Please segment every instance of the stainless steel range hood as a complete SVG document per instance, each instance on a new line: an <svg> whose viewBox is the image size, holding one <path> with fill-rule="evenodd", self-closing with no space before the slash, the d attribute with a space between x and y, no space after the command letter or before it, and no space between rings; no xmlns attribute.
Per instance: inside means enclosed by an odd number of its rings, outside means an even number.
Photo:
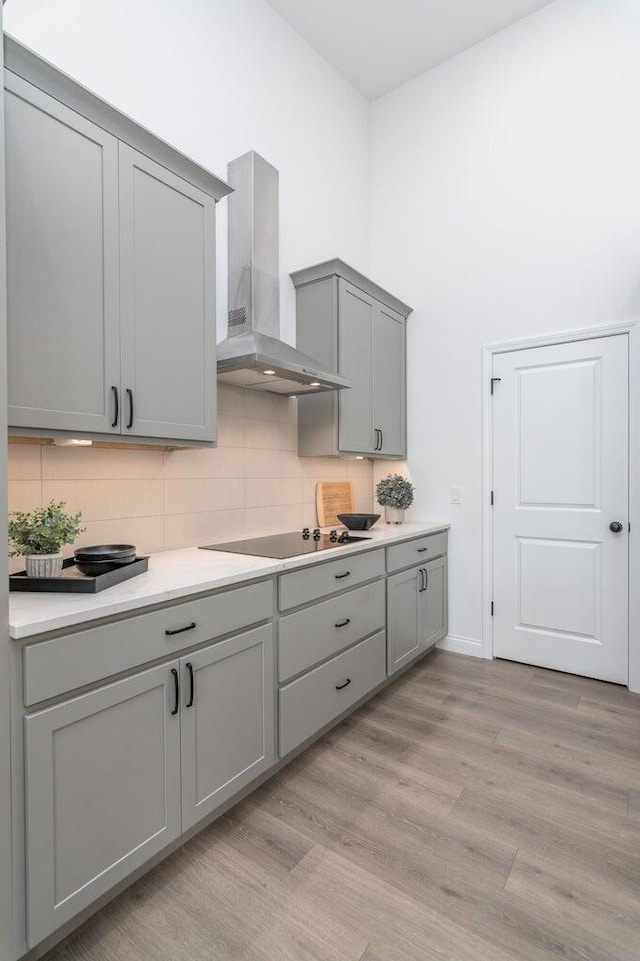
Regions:
<svg viewBox="0 0 640 961"><path fill-rule="evenodd" d="M350 387L349 381L332 371L323 370L323 365L279 339L279 172L258 154L251 151L228 164L228 180L234 191L228 198L229 261L228 266L228 335L217 347L218 379L224 383L286 395L314 393Z"/></svg>

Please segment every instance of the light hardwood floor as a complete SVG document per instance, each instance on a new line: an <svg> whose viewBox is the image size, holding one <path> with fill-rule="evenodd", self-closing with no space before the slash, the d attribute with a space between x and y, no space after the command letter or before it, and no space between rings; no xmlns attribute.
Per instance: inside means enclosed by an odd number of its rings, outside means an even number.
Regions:
<svg viewBox="0 0 640 961"><path fill-rule="evenodd" d="M488 662L436 651L324 738L262 788L133 886L47 957L47 961L415 961L637 961L640 957L640 697L612 685L503 661Z"/></svg>

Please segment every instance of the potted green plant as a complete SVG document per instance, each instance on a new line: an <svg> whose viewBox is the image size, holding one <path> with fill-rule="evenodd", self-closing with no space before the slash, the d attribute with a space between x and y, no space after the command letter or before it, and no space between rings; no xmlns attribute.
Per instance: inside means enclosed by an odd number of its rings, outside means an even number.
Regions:
<svg viewBox="0 0 640 961"><path fill-rule="evenodd" d="M56 577L61 573L63 561L61 546L68 544L72 544L85 529L80 525L81 513L70 515L64 511L65 503L52 501L45 507L39 507L30 512L14 511L10 513L8 527L10 547L10 556L24 556L27 576L32 577Z"/></svg>
<svg viewBox="0 0 640 961"><path fill-rule="evenodd" d="M404 520L405 510L410 507L414 499L414 487L412 483L400 474L390 474L378 482L376 489L376 497L379 504L385 508L385 517L386 523L401 524Z"/></svg>

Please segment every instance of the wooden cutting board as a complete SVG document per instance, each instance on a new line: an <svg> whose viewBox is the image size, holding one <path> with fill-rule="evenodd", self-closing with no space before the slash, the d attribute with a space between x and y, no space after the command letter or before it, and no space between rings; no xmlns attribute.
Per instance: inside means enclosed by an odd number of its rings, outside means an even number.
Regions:
<svg viewBox="0 0 640 961"><path fill-rule="evenodd" d="M351 481L319 481L316 487L316 501L319 527L331 527L340 526L342 522L338 519L337 515L343 513L354 513L354 505L353 485Z"/></svg>

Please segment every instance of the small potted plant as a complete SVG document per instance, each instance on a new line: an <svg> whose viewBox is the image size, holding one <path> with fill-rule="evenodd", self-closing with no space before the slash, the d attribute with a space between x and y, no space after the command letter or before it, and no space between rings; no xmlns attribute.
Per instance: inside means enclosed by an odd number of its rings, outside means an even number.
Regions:
<svg viewBox="0 0 640 961"><path fill-rule="evenodd" d="M379 504L385 508L385 517L386 523L399 524L403 523L405 510L410 507L414 499L414 486L410 481L398 474L390 474L378 482L376 489L376 497Z"/></svg>
<svg viewBox="0 0 640 961"><path fill-rule="evenodd" d="M61 547L67 544L72 544L85 529L80 526L81 512L71 516L64 511L65 502L51 501L48 506L37 508L30 512L12 511L9 517L8 530L10 545L10 556L24 556L27 577L56 577L61 573L63 562Z"/></svg>

